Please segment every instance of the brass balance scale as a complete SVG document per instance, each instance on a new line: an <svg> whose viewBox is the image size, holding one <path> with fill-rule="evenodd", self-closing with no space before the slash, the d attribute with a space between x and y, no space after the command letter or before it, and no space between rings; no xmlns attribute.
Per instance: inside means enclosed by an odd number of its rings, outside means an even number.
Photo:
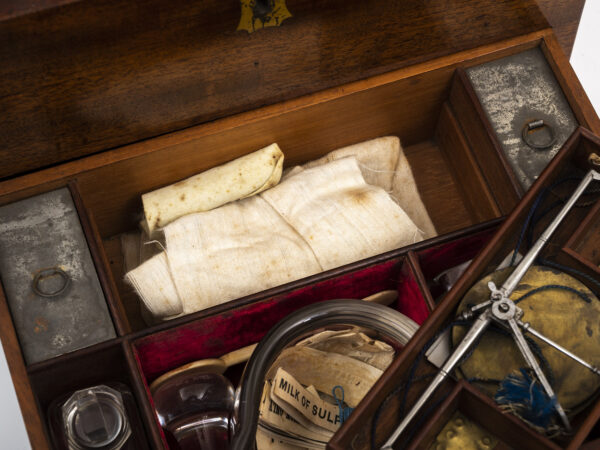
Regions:
<svg viewBox="0 0 600 450"><path fill-rule="evenodd" d="M525 288L529 291L540 289L534 282L541 280L546 284L558 284L570 286L568 290L580 292L591 300L590 304L574 302L567 296L562 296L564 304L558 308L554 323L561 320L561 311L569 313L562 315L564 321L568 321L570 317L587 317L586 321L597 324L600 307L593 294L583 284L563 273L534 265L536 259L552 235L591 182L600 180L600 173L590 169L560 211L510 274L498 288L496 283L508 274L506 270L493 273L479 281L466 295L459 308L459 318L463 320L475 319L466 333L455 329L454 336L456 346L432 381L383 446L382 450L390 450L441 384L474 348L478 346L468 364L463 364L461 368L470 377L494 378L499 372L498 367L503 366L506 375L506 367L518 367L520 357L514 348L506 347L499 348L497 341L482 335L493 323L508 331L519 351L547 396L556 416L562 425L562 430L568 433L572 428L565 409L574 410L600 386L600 369L547 336L556 334L551 327L533 319L539 329L534 328L531 323L522 321L526 310L534 310L534 306L519 302ZM573 378L572 382L562 383L561 392L555 392L526 338L525 332L557 350L552 357L571 358L573 366L583 366L585 374ZM578 325L567 322L561 327L563 337L567 334L578 336ZM584 324L587 336L596 340L597 331ZM494 353L502 359L502 364L493 364ZM585 314L572 314L573 310L582 309L587 306ZM474 299L489 298L471 307ZM573 367L568 367L566 372L573 374ZM600 356L588 354L586 349L586 357Z"/></svg>

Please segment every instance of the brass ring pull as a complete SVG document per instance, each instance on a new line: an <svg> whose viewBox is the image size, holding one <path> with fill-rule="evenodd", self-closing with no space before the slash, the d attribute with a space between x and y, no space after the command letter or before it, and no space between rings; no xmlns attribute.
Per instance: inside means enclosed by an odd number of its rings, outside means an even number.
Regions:
<svg viewBox="0 0 600 450"><path fill-rule="evenodd" d="M556 143L556 136L552 126L542 120L532 120L525 124L522 130L522 139L529 147L540 150L548 149ZM547 135L546 139L541 140L533 138L545 134ZM539 133L542 129L546 129L546 133Z"/></svg>
<svg viewBox="0 0 600 450"><path fill-rule="evenodd" d="M67 288L70 283L70 277L65 271L57 267L45 269L38 272L35 276L32 283L32 289L36 295L49 298L57 296L63 293ZM40 285L41 282L54 276L58 275L62 280L61 285L53 291L45 291Z"/></svg>

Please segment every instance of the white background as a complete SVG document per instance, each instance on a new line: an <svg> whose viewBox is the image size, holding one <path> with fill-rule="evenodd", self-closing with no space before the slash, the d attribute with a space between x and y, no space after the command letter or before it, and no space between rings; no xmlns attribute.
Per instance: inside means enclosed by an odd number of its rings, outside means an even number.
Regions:
<svg viewBox="0 0 600 450"><path fill-rule="evenodd" d="M585 4L583 14L577 34L571 58L571 63L597 112L600 116L600 0L587 0Z"/></svg>
<svg viewBox="0 0 600 450"><path fill-rule="evenodd" d="M592 103L600 115L600 0L587 0L584 9L571 58L571 62ZM3 351L0 348L0 433L1 439L0 448L8 450L25 450L30 448L22 419L19 410L15 392L11 381Z"/></svg>

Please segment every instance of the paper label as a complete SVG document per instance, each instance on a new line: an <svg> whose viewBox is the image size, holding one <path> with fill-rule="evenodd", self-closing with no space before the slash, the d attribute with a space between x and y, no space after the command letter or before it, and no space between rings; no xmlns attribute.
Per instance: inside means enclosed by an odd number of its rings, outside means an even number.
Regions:
<svg viewBox="0 0 600 450"><path fill-rule="evenodd" d="M281 368L279 368L276 373L273 383L271 392L272 396L275 400L280 399L284 402L292 406L311 422L321 427L331 431L336 431L341 425L338 407L323 400L317 395L310 392L305 388L291 375Z"/></svg>
<svg viewBox="0 0 600 450"><path fill-rule="evenodd" d="M323 442L328 442L334 433L316 426L302 416L290 406L286 404L276 402L271 396L271 381L266 381L264 385L259 411L259 420L277 429L290 434L301 437Z"/></svg>

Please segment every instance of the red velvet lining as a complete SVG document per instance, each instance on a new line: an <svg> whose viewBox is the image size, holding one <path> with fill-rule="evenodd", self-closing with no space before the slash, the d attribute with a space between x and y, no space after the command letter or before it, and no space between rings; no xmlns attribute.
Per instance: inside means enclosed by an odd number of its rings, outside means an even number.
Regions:
<svg viewBox="0 0 600 450"><path fill-rule="evenodd" d="M362 298L382 290L397 289L399 294L393 307L422 325L430 312L412 268L406 258L396 258L389 261L348 273L265 300L223 313L198 320L141 338L134 342L133 353L145 383L146 394L153 408L153 402L148 386L155 378L168 371L192 361L205 358L217 357L234 350L259 341L275 324L289 314L307 305L336 298ZM487 230L477 234L421 251L418 255L422 271L428 280L444 270L474 257L493 235L494 230ZM156 421L165 447L170 447L167 437Z"/></svg>
<svg viewBox="0 0 600 450"><path fill-rule="evenodd" d="M145 379L150 382L162 374L179 366L198 359L217 357L234 350L259 341L275 324L289 314L305 306L322 301L340 298L362 298L382 290L395 289L399 290L399 298L393 307L420 324L428 317L429 311L418 283L410 266L404 258L396 258L382 263L348 273L265 300L219 314L191 322L141 338L134 342L134 351ZM440 272L475 256L493 234L492 229L432 248L418 253L423 272L428 280Z"/></svg>
<svg viewBox="0 0 600 450"><path fill-rule="evenodd" d="M299 308L321 301L339 298L362 298L382 290L391 289L403 290L406 279L401 274L403 259L395 259L346 274L275 297L214 316L209 317L139 339L134 345L142 372L149 382L165 372L186 363L203 358L217 357L234 350L259 341L278 321ZM421 291L411 289L409 294L404 294L394 307L414 320L422 322L428 314Z"/></svg>
<svg viewBox="0 0 600 450"><path fill-rule="evenodd" d="M451 242L426 249L417 253L421 269L427 281L431 280L440 273L450 268L458 265L475 257L483 248L496 232L497 228L495 227Z"/></svg>
<svg viewBox="0 0 600 450"><path fill-rule="evenodd" d="M398 305L411 305L411 309L410 314L402 310L402 308L397 308L398 310L411 318L421 326L431 312L425 300L413 269L407 260L405 260L402 267L402 284L398 291ZM417 303L415 299L421 299Z"/></svg>

